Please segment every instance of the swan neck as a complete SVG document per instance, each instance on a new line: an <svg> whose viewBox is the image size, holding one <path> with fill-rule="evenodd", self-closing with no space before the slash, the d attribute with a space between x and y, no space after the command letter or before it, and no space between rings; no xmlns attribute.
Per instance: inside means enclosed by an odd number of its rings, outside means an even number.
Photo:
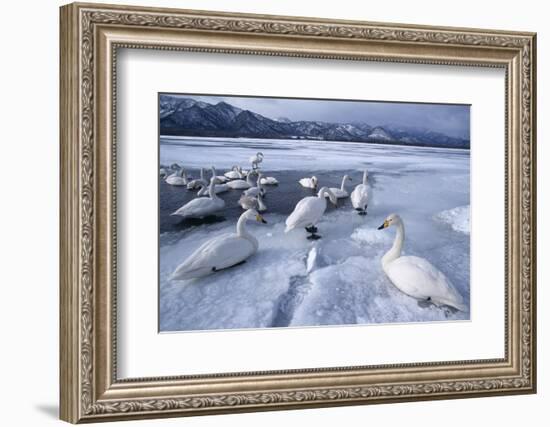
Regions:
<svg viewBox="0 0 550 427"><path fill-rule="evenodd" d="M203 180L204 180L204 168L201 168L200 171L200 179Z"/></svg>
<svg viewBox="0 0 550 427"><path fill-rule="evenodd" d="M403 223L399 222L396 227L397 229L396 234L392 248L385 254L382 260L383 267L384 266L400 257L401 255L403 245L405 237L405 232Z"/></svg>
<svg viewBox="0 0 550 427"><path fill-rule="evenodd" d="M265 204L262 199L260 195L257 196L258 205L261 210L265 210L266 208Z"/></svg>
<svg viewBox="0 0 550 427"><path fill-rule="evenodd" d="M212 199L216 199L218 198L215 191L215 178L211 179L210 184L208 189L209 197Z"/></svg>
<svg viewBox="0 0 550 427"><path fill-rule="evenodd" d="M344 191L345 191L345 185L347 178L345 175L342 180L341 186L341 190Z"/></svg>
<svg viewBox="0 0 550 427"><path fill-rule="evenodd" d="M248 231L245 225L247 221L246 215L242 214L237 223L237 235L248 240L257 248L258 246L258 242L256 238L251 234Z"/></svg>
<svg viewBox="0 0 550 427"><path fill-rule="evenodd" d="M366 169L363 174L363 177L362 184L365 185L367 184L367 177L368 175Z"/></svg>

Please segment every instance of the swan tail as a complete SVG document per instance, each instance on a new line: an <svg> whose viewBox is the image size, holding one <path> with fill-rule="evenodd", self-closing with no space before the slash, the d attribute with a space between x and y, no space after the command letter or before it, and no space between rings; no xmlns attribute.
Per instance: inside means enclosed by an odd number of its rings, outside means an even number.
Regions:
<svg viewBox="0 0 550 427"><path fill-rule="evenodd" d="M206 266L200 267L194 269L188 270L177 268L172 274L169 278L169 281L178 280L184 280L203 277L216 271L214 268Z"/></svg>

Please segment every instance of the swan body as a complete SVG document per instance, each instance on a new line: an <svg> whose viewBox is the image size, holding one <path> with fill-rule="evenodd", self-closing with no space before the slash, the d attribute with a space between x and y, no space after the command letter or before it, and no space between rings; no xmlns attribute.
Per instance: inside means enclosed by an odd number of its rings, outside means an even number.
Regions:
<svg viewBox="0 0 550 427"><path fill-rule="evenodd" d="M200 178L192 181L188 182L187 187L188 190L195 190L200 188L202 182L206 182L205 177L205 173L204 168L200 168Z"/></svg>
<svg viewBox="0 0 550 427"><path fill-rule="evenodd" d="M397 227L397 231L393 246L383 257L381 262L384 271L393 284L401 291L410 296L418 299L432 302L438 306L450 306L462 311L468 311L462 296L444 274L424 258L413 256L401 256L401 252L405 235L403 220L396 214L391 214L378 229L383 229L393 225Z"/></svg>
<svg viewBox="0 0 550 427"><path fill-rule="evenodd" d="M258 164L262 162L264 157L263 153L259 152L249 158L249 162L251 163L252 167L254 170L258 168Z"/></svg>
<svg viewBox="0 0 550 427"><path fill-rule="evenodd" d="M209 198L196 198L190 201L171 214L175 216L180 216L184 218L201 218L212 214L224 208L225 204L224 200L217 197L214 188L217 179L212 178L209 187Z"/></svg>
<svg viewBox="0 0 550 427"><path fill-rule="evenodd" d="M351 182L351 178L347 175L344 175L340 188L331 187L330 189L337 199L346 198L350 195L349 194L346 189L345 186L346 181L350 180Z"/></svg>
<svg viewBox="0 0 550 427"><path fill-rule="evenodd" d="M188 183L187 175L185 169L181 168L179 171L169 176L165 179L165 182L170 185L177 186L186 186Z"/></svg>
<svg viewBox="0 0 550 427"><path fill-rule="evenodd" d="M229 179L241 179L243 178L243 174L240 171L238 166L233 166L231 170L225 173L224 174L225 177Z"/></svg>
<svg viewBox="0 0 550 427"><path fill-rule="evenodd" d="M259 195L263 197L265 194L265 190L261 183L262 175L260 172L257 179L256 186L250 188L245 191L244 192L245 195L255 197Z"/></svg>
<svg viewBox="0 0 550 427"><path fill-rule="evenodd" d="M279 181L274 177L262 177L260 181L262 185L278 185L279 183Z"/></svg>
<svg viewBox="0 0 550 427"><path fill-rule="evenodd" d="M257 200L255 197L249 196L242 194L238 202L241 207L245 210L252 209L257 207Z"/></svg>
<svg viewBox="0 0 550 427"><path fill-rule="evenodd" d="M224 183L228 181L230 179L225 176L218 176L216 170L214 166L211 166L212 176L213 177L215 177L220 183Z"/></svg>
<svg viewBox="0 0 550 427"><path fill-rule="evenodd" d="M206 181L202 181L202 183L200 183L200 188L197 194L197 196L201 197L204 196L208 196L208 185ZM214 190L215 194L217 194L228 191L229 187L225 184L217 184L214 186Z"/></svg>
<svg viewBox="0 0 550 427"><path fill-rule="evenodd" d="M298 202L293 211L285 221L286 226L285 233L297 228L304 228L314 236L310 238L320 238L314 234L317 230L315 226L324 214L327 204L324 196L328 196L331 202L335 205L337 204L337 199L330 189L322 187L317 196L311 196L303 198Z"/></svg>
<svg viewBox="0 0 550 427"><path fill-rule="evenodd" d="M182 263L175 269L170 278L172 280L182 280L202 277L227 268L232 267L244 261L258 251L259 244L256 238L246 230L245 223L250 220L255 220L259 222L266 223L262 216L254 209L249 209L241 215L237 223L237 227L236 233L229 233L218 236L204 243Z"/></svg>
<svg viewBox="0 0 550 427"><path fill-rule="evenodd" d="M301 185L306 188L316 189L318 184L318 180L316 176L312 176L311 178L303 178L299 180L300 185Z"/></svg>
<svg viewBox="0 0 550 427"><path fill-rule="evenodd" d="M241 207L246 210L252 208L256 209L260 212L264 212L268 208L260 195L253 196L242 194L238 202Z"/></svg>
<svg viewBox="0 0 550 427"><path fill-rule="evenodd" d="M230 181L226 184L232 189L241 189L245 190L250 188L254 186L254 182L252 180L252 174L248 174L247 179L245 180L241 179Z"/></svg>
<svg viewBox="0 0 550 427"><path fill-rule="evenodd" d="M166 178L168 176L168 172L167 172L166 168L160 168L159 172L159 176L162 178Z"/></svg>
<svg viewBox="0 0 550 427"><path fill-rule="evenodd" d="M369 190L367 182L368 174L367 170L365 169L363 174L363 178L362 183L357 185L351 194L351 199L352 205L361 215L365 215L368 204L369 198Z"/></svg>

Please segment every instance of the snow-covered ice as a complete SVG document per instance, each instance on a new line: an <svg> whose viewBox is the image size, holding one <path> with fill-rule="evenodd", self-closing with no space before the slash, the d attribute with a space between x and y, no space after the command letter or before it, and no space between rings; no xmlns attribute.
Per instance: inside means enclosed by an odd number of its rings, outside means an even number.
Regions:
<svg viewBox="0 0 550 427"><path fill-rule="evenodd" d="M391 228L380 231L376 229L391 212L399 213L407 227L404 254L424 257L448 276L469 305L470 299L469 172L469 151L444 149L389 146L370 144L299 141L195 139L162 137L161 142L161 163L168 165L176 161L191 169L213 164L221 171L237 163L246 166L247 157L261 150L265 156L262 166L282 181L272 192L289 191L283 195L292 201L284 211L272 211L273 193L266 196L270 208L264 215L268 225L248 224L248 228L260 241L260 250L243 264L201 279L169 282L168 278L175 268L203 242L219 233L234 232L236 219L229 215L225 220L196 225L160 234L160 331L168 331L303 326L456 320L469 319L470 313L452 311L417 301L396 289L383 273L379 259L392 245L395 231ZM291 171L324 171L323 178L328 186L338 186L343 172L351 172L354 180L349 189L358 184L365 166L369 171L369 183L373 192L367 216L358 216L348 199L339 203L339 208L329 207L318 226L322 239L314 242L307 240L304 229L284 233L284 222L292 207L303 195ZM296 186L296 192L285 190Z"/></svg>
<svg viewBox="0 0 550 427"><path fill-rule="evenodd" d="M466 234L470 234L470 206L468 205L466 206L461 206L447 210L446 210L435 215L435 218L451 226L453 230Z"/></svg>

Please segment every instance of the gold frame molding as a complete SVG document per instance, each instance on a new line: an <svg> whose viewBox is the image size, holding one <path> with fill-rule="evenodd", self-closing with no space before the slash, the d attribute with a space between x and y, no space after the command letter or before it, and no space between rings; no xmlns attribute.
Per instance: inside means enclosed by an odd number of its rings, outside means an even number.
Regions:
<svg viewBox="0 0 550 427"><path fill-rule="evenodd" d="M61 7L60 68L61 199L60 206L60 417L71 423L251 411L529 393L536 392L536 128L535 105L536 37L534 33L361 22L77 3ZM117 379L116 370L116 119L116 56L118 48L155 49L307 57L330 59L499 67L506 70L506 125L505 206L505 355L503 359L261 372L166 378Z"/></svg>

